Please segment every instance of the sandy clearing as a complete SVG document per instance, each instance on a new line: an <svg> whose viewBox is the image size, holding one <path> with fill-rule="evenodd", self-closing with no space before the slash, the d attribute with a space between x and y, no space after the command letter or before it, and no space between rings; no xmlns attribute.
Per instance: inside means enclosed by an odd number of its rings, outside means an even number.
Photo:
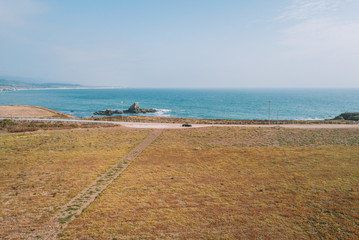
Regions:
<svg viewBox="0 0 359 240"><path fill-rule="evenodd" d="M0 106L0 117L9 118L51 118L55 117L72 118L76 118L73 116L69 115L55 111L53 110L38 106L16 105L7 105L3 106Z"/></svg>

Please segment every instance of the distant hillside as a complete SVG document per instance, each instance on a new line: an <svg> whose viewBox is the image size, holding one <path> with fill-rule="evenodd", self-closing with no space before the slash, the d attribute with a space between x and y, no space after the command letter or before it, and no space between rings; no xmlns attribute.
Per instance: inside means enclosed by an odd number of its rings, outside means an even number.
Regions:
<svg viewBox="0 0 359 240"><path fill-rule="evenodd" d="M34 83L18 81L5 79L0 79L0 89L24 89L43 88L73 88L82 87L82 85L74 84L54 83Z"/></svg>

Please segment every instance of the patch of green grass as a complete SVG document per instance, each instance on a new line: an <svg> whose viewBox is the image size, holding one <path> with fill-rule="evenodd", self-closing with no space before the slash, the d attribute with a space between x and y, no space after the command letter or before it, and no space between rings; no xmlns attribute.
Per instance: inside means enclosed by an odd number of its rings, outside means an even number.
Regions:
<svg viewBox="0 0 359 240"><path fill-rule="evenodd" d="M74 214L71 214L63 218L59 218L58 221L62 224L66 223L68 221L72 218L73 215L74 217Z"/></svg>

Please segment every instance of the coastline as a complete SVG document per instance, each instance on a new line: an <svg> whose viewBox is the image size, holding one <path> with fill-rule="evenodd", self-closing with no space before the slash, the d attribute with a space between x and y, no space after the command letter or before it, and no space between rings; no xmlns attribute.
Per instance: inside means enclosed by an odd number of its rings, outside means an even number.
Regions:
<svg viewBox="0 0 359 240"><path fill-rule="evenodd" d="M220 90L216 91L190 90L137 89L116 87L92 87L53 88L36 88L32 89L24 88L18 91L0 93L0 101L2 105L21 105L42 106L79 117L92 117L94 112L107 109L120 110L123 102L123 108L126 109L135 102L139 102L140 107L158 109L156 113L149 114L145 116L174 117L200 119L268 119L268 99L272 99L271 108L271 119L276 119L279 112L279 119L292 120L320 120L333 118L341 113L354 111L359 112L359 91L313 91L282 91L262 90L258 91L236 90L231 91Z"/></svg>
<svg viewBox="0 0 359 240"><path fill-rule="evenodd" d="M185 123L194 124L217 125L270 125L324 125L334 124L337 125L359 125L359 121L347 120L340 120L326 119L322 120L318 119L312 120L275 120L253 119L209 119L191 118L177 117L155 116L145 116L141 115L137 116L132 116L124 115L91 117L79 118L73 115L61 112L40 106L16 105L0 105L0 118L9 118L14 119L18 118L20 120L26 118L40 119L45 118L67 118L92 121L105 122L105 121L110 122L146 123L171 124L181 124Z"/></svg>
<svg viewBox="0 0 359 240"><path fill-rule="evenodd" d="M20 88L10 91L16 91L33 90L68 90L85 89L124 89L124 87L67 87L63 87L61 88Z"/></svg>

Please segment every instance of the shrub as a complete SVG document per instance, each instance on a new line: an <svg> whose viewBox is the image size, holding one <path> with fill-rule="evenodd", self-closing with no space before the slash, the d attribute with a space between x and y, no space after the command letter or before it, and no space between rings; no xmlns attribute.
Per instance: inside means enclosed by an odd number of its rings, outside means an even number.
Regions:
<svg viewBox="0 0 359 240"><path fill-rule="evenodd" d="M14 125L14 122L9 119L4 119L0 121L0 128L6 128L10 127Z"/></svg>
<svg viewBox="0 0 359 240"><path fill-rule="evenodd" d="M348 120L359 121L359 113L358 115L352 116L348 118Z"/></svg>

